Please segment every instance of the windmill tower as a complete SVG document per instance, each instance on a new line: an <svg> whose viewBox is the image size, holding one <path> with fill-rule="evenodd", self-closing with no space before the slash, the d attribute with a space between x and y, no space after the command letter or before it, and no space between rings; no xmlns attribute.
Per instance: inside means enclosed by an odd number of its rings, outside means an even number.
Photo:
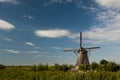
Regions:
<svg viewBox="0 0 120 80"><path fill-rule="evenodd" d="M67 48L62 51L66 51L64 52L68 51L72 51L75 52L76 56L77 54L77 59L76 66L80 66L82 64L85 66L90 65L88 57L88 53L87 55L88 51L88 50L101 48L99 47L93 47L83 48L82 45L82 32L80 32L80 48Z"/></svg>

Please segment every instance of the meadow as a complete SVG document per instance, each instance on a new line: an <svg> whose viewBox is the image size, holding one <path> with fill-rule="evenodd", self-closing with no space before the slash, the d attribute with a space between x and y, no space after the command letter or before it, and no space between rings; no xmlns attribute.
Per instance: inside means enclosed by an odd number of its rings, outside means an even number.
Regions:
<svg viewBox="0 0 120 80"><path fill-rule="evenodd" d="M0 73L0 80L120 80L120 72L89 72L91 73L86 72L82 73L78 72L70 72L54 71L44 71L36 72L32 71L18 70L1 70Z"/></svg>
<svg viewBox="0 0 120 80"><path fill-rule="evenodd" d="M120 80L120 66L118 65L117 64L115 68L115 64L112 63L112 67L110 67L110 62L108 63L103 62L101 66L101 64L96 64L95 62L93 63L87 68L83 67L85 66L79 66L80 70L72 72L71 69L71 68L75 66L69 65L62 65L56 64L53 66L48 66L47 64L45 65L42 64L29 66L8 66L0 65L0 80ZM108 64L108 68L107 66Z"/></svg>

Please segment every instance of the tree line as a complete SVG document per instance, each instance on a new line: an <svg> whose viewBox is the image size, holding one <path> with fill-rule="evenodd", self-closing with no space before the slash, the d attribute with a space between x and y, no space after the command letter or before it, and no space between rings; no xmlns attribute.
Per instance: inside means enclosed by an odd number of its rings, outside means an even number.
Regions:
<svg viewBox="0 0 120 80"><path fill-rule="evenodd" d="M98 64L97 62L93 62L88 66L87 67L83 65L81 65L79 66L79 70L84 71L98 71L96 72L105 71L115 72L120 71L120 65L115 63L115 62L105 60L104 58L103 60L101 60ZM57 63L55 65L51 66L50 66L47 64L43 64L28 66L26 69L28 70L37 72L42 71L49 71L47 70L53 71L57 71L55 70L60 71L66 72L69 71L73 68L75 68L75 66L71 65L67 65L65 64L61 65ZM5 69L7 66L0 64L0 70ZM25 66L17 66L19 69Z"/></svg>

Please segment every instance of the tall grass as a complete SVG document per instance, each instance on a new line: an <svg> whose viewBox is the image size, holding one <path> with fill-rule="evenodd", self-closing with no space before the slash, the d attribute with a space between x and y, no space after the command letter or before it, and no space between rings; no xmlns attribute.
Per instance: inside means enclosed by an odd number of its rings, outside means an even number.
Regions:
<svg viewBox="0 0 120 80"><path fill-rule="evenodd" d="M8 66L0 65L1 66L0 69L0 80L120 80L120 65L116 64L112 62L108 62L104 60L102 60L99 64L95 62L93 62L90 66L86 67L82 65L79 66L80 70L75 72L72 72L70 71L72 67L74 69L72 65L63 65L55 64L55 66L48 66L48 64L44 65L42 64L30 66ZM80 71L81 70L83 71Z"/></svg>
<svg viewBox="0 0 120 80"><path fill-rule="evenodd" d="M42 71L38 72L32 71L27 71L21 70L17 69L19 70L0 70L0 80L120 80L120 72L82 72L84 73L78 72L71 72L55 71Z"/></svg>

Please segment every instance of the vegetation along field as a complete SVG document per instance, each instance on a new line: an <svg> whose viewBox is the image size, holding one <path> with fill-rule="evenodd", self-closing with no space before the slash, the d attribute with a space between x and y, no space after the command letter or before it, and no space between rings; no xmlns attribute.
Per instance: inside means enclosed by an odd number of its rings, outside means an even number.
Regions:
<svg viewBox="0 0 120 80"><path fill-rule="evenodd" d="M84 65L79 66L79 70L72 71L72 69L76 69L72 67L75 67L71 65L62 65L56 64L53 66L48 66L48 64L43 65L43 64L28 66L5 66L1 64L0 67L0 80L120 80L120 65L113 62L109 62L105 60L101 60L100 63L92 62L90 66L86 67L82 66Z"/></svg>

